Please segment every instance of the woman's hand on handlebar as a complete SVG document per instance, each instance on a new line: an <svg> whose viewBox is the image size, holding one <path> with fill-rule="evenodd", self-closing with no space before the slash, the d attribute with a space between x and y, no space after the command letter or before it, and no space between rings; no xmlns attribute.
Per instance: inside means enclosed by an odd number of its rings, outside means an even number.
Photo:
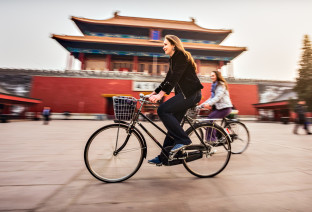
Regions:
<svg viewBox="0 0 312 212"><path fill-rule="evenodd" d="M203 104L202 103L201 108L204 108L210 110L212 109L212 106L208 104Z"/></svg>
<svg viewBox="0 0 312 212"><path fill-rule="evenodd" d="M150 94L149 101L153 103L157 103L160 99L161 100L165 93L164 91L160 91L158 94L155 92L153 92Z"/></svg>

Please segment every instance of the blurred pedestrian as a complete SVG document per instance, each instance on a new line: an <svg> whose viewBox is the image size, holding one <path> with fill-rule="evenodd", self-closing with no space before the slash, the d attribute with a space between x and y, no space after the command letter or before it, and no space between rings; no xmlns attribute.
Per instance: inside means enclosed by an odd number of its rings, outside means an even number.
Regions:
<svg viewBox="0 0 312 212"><path fill-rule="evenodd" d="M3 113L4 109L4 104L0 104L0 123L5 123L6 121L5 117Z"/></svg>
<svg viewBox="0 0 312 212"><path fill-rule="evenodd" d="M42 113L44 121L43 123L44 125L48 125L50 120L51 110L51 108L49 107L44 107Z"/></svg>
<svg viewBox="0 0 312 212"><path fill-rule="evenodd" d="M295 108L295 111L297 115L296 123L295 124L293 131L294 134L298 134L298 128L301 126L303 126L303 128L306 132L308 134L312 134L309 130L308 121L306 118L306 102L304 101L299 101Z"/></svg>

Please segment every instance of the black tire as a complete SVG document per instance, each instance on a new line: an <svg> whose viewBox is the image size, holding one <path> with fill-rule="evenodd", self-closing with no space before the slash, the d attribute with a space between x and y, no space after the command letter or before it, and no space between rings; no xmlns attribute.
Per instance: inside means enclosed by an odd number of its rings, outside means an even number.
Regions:
<svg viewBox="0 0 312 212"><path fill-rule="evenodd" d="M231 153L231 149L230 138L223 128L218 125L210 123L201 123L194 126L197 133L197 135L191 126L186 132L192 141L192 145L188 147L184 150L187 155L195 155L198 159L189 161L186 158L183 162L184 167L192 174L198 177L212 177L218 174L224 170L228 163L230 159ZM203 134L204 131L205 143L208 143L207 147L204 147L199 138L201 138ZM207 134L214 131L216 132L216 140L214 141L211 140L211 134ZM199 158L198 156L198 154L203 155Z"/></svg>
<svg viewBox="0 0 312 212"><path fill-rule="evenodd" d="M114 154L115 150L121 147L128 135L128 126L125 124L111 124L98 129L89 139L85 147L84 154L84 160L87 168L94 177L101 181L111 183L120 182L128 179L136 173L142 165L144 152L146 147L144 146L139 134L135 131L131 132L128 142L118 154Z"/></svg>
<svg viewBox="0 0 312 212"><path fill-rule="evenodd" d="M248 130L246 126L242 123L238 121L233 121L226 124L225 127L230 135L231 139L231 152L234 154L240 154L244 152L247 148L250 142L250 135Z"/></svg>

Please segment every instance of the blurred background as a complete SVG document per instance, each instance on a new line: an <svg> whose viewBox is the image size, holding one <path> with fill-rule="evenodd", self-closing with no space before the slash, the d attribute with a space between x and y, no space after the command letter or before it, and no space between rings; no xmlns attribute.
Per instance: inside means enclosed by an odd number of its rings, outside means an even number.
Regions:
<svg viewBox="0 0 312 212"><path fill-rule="evenodd" d="M0 2L0 13L2 25L0 44L0 97L2 121L19 118L39 119L44 106L51 107L53 119L109 119L113 116L112 103L112 95L129 95L137 97L140 92L149 93L161 82L168 69L167 59L162 50L162 39L167 34L175 34L181 38L187 50L191 52L197 63L199 76L205 87L203 91L203 99L208 98L210 87L209 75L212 70L220 70L230 84L231 97L240 118L278 121L293 120L295 116L292 109L294 103L289 101L298 99L297 92L293 90L296 85L300 67L304 36L312 34L312 28L310 24L312 3L308 0L290 1L255 1L239 0L234 2L229 0L211 1L166 1L148 2L139 0L131 1L101 1L97 0L83 1L65 1L14 0ZM312 104L308 97L302 97L307 100L308 105ZM146 113L154 111L150 108L145 108Z"/></svg>

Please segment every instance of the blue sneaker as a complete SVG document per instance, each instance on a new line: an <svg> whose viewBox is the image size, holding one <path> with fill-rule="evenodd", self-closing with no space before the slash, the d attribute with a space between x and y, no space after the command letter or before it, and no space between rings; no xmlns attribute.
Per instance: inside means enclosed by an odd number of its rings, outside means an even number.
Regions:
<svg viewBox="0 0 312 212"><path fill-rule="evenodd" d="M181 144L177 144L171 149L170 153L174 153L179 151L180 150L186 147L186 146L190 146L188 145Z"/></svg>
<svg viewBox="0 0 312 212"><path fill-rule="evenodd" d="M150 164L154 164L158 166L161 166L162 164L162 163L159 158L159 156L155 157L154 159L148 160L149 165Z"/></svg>

